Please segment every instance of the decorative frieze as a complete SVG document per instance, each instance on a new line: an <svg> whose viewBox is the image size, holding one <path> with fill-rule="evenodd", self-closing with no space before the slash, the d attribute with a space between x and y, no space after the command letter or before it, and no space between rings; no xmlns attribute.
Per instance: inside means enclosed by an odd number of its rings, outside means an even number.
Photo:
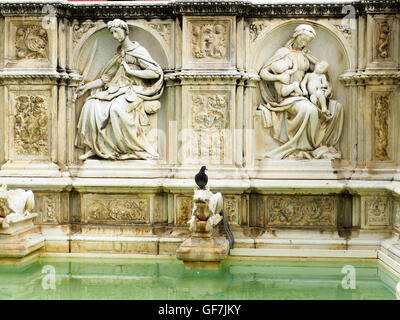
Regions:
<svg viewBox="0 0 400 320"><path fill-rule="evenodd" d="M266 201L267 209L267 226L294 227L314 227L318 228L325 227L331 228L337 226L337 197L333 196L269 196Z"/></svg>
<svg viewBox="0 0 400 320"><path fill-rule="evenodd" d="M390 206L390 199L386 197L368 197L365 201L366 226L371 227L377 227L388 226L390 222L389 218Z"/></svg>
<svg viewBox="0 0 400 320"><path fill-rule="evenodd" d="M382 161L390 160L388 148L389 144L389 124L390 104L389 95L385 94L374 94L374 101L374 154L376 159Z"/></svg>
<svg viewBox="0 0 400 320"><path fill-rule="evenodd" d="M16 97L14 111L15 109L14 132L14 149L17 154L28 155L47 155L49 151L48 140L48 113L44 97L36 95L21 95Z"/></svg>
<svg viewBox="0 0 400 320"><path fill-rule="evenodd" d="M105 224L121 225L149 223L150 198L146 197L140 197L137 195L133 196L129 195L95 195L87 194L83 196L82 205L83 219L84 223Z"/></svg>

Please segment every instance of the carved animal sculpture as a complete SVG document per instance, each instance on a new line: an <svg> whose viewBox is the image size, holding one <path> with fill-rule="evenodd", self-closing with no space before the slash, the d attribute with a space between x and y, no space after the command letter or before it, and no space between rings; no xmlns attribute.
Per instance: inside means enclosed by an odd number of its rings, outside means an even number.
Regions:
<svg viewBox="0 0 400 320"><path fill-rule="evenodd" d="M2 185L0 188L0 223L2 219L2 224L3 228L9 228L9 222L16 218L20 216L25 216L32 212L34 208L34 193L30 190L26 191L21 189L11 190L7 190L7 185Z"/></svg>

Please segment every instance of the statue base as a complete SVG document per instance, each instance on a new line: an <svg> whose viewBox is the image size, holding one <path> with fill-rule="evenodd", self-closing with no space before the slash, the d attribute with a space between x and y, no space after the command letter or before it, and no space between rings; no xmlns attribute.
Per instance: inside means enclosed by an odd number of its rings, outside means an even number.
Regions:
<svg viewBox="0 0 400 320"><path fill-rule="evenodd" d="M38 232L37 227L34 226L33 219L39 214L35 213L32 213L26 216L17 217L9 221L9 227L5 228L2 226L3 218L0 218L0 257L8 257L19 258L24 257L37 250L44 247L44 236Z"/></svg>
<svg viewBox="0 0 400 320"><path fill-rule="evenodd" d="M191 236L183 242L176 252L177 259L182 260L187 268L198 268L213 269L218 268L220 261L225 260L229 252L229 242L225 237L219 236L215 233L211 235L205 230L206 221L198 221L196 224L196 232L193 232Z"/></svg>

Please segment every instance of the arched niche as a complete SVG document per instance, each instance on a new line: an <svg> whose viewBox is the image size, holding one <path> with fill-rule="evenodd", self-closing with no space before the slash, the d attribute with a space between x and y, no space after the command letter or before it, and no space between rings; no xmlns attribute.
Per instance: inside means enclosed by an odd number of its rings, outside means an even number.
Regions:
<svg viewBox="0 0 400 320"><path fill-rule="evenodd" d="M79 41L73 53L73 69L83 76L85 83L92 81L98 78L100 73L103 68L113 56L117 49L119 44L112 36L105 23L101 22ZM136 41L146 48L154 60L161 66L163 70L168 69L169 64L168 53L165 46L160 39L161 38L155 31L150 28L146 28L140 23L132 24L131 22L127 22L129 26L129 37L132 41ZM149 118L156 117L157 121L149 120L153 123L157 123L156 127L166 133L167 124L168 94L168 90L166 87L163 94L160 99L161 109ZM87 93L75 101L75 123L78 123L82 107L89 94ZM160 140L158 149L161 157L165 157L166 146L160 146Z"/></svg>
<svg viewBox="0 0 400 320"><path fill-rule="evenodd" d="M342 157L346 158L349 150L349 131L348 129L351 115L349 101L350 101L349 92L339 80L339 76L347 70L354 68L354 55L345 37L332 25L309 20L298 19L294 19L282 23L272 24L264 29L257 39L254 45L254 51L255 53L249 63L249 67L252 72L258 73L262 67L277 50L285 45L291 38L296 27L300 24L309 24L316 30L316 37L307 47L310 52L318 59L327 61L329 64L328 74L333 90L332 98L338 101L344 106L345 120L341 139L339 143L342 153ZM257 93L253 100L258 105L261 101L261 96L257 88Z"/></svg>

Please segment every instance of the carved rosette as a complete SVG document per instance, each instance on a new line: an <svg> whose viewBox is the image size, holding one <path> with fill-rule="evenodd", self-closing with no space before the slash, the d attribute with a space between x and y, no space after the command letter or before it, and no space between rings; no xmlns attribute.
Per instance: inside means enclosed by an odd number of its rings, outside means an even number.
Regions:
<svg viewBox="0 0 400 320"><path fill-rule="evenodd" d="M193 205L192 201L192 197L184 196L178 196L176 202L176 224L179 225L187 225L188 222L192 214L192 209Z"/></svg>
<svg viewBox="0 0 400 320"><path fill-rule="evenodd" d="M336 197L328 196L273 196L268 197L267 206L267 226L302 227L335 227L337 224L337 201Z"/></svg>
<svg viewBox="0 0 400 320"><path fill-rule="evenodd" d="M35 95L30 96L26 95L21 95L16 97L15 102L15 111L14 136L14 146L16 154L25 155L48 155L48 124L49 120L44 97Z"/></svg>
<svg viewBox="0 0 400 320"><path fill-rule="evenodd" d="M229 98L228 94L212 94L200 93L191 95L191 101L192 105L191 109L192 127L194 131L194 141L191 152L192 156L198 159L203 159L224 160L224 143L226 130L229 126Z"/></svg>
<svg viewBox="0 0 400 320"><path fill-rule="evenodd" d="M390 207L389 199L384 197L374 197L376 198L369 199L365 201L366 213L366 221L368 226L384 226L389 225L389 205Z"/></svg>
<svg viewBox="0 0 400 320"><path fill-rule="evenodd" d="M43 60L47 60L48 56L48 36L46 30L40 26L36 25L32 25L28 26L23 26L19 27L16 31L16 40L15 44L16 50L16 59L26 59Z"/></svg>
<svg viewBox="0 0 400 320"><path fill-rule="evenodd" d="M391 160L390 159L388 148L389 142L389 131L388 124L389 120L390 104L389 95L385 94L380 94L375 96L374 103L375 101L374 112L374 152L375 158L381 161Z"/></svg>
<svg viewBox="0 0 400 320"><path fill-rule="evenodd" d="M229 52L228 53L229 35L229 26L228 22L222 21L215 23L208 23L192 22L191 27L191 49L193 59L202 59L206 58L217 59L227 59Z"/></svg>
<svg viewBox="0 0 400 320"><path fill-rule="evenodd" d="M86 207L87 215L86 219L88 223L115 224L124 224L146 223L148 219L148 200L139 198L135 199L91 199L86 202Z"/></svg>

